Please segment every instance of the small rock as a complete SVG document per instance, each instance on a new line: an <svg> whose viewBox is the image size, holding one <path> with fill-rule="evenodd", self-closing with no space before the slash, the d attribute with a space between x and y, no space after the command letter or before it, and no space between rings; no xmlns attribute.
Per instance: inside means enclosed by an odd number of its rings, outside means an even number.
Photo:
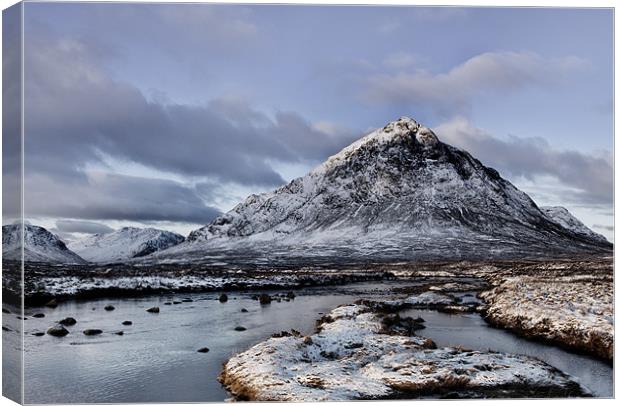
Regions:
<svg viewBox="0 0 620 406"><path fill-rule="evenodd" d="M233 329L236 331L246 331L247 329L245 327L241 326L238 326Z"/></svg>
<svg viewBox="0 0 620 406"><path fill-rule="evenodd" d="M70 332L62 325L58 324L58 325L50 327L47 331L47 334L58 337L62 337L67 335Z"/></svg>
<svg viewBox="0 0 620 406"><path fill-rule="evenodd" d="M160 311L159 307L152 307L146 310L146 311L150 313L159 313Z"/></svg>
<svg viewBox="0 0 620 406"><path fill-rule="evenodd" d="M113 334L118 335L120 336L124 335L124 332L122 331L118 331Z"/></svg>
<svg viewBox="0 0 620 406"><path fill-rule="evenodd" d="M182 298L182 302L193 302L193 299L188 298L184 298L183 300Z"/></svg>
<svg viewBox="0 0 620 406"><path fill-rule="evenodd" d="M32 333L33 336L37 336L38 337L43 336L46 334L43 332L36 332Z"/></svg>
<svg viewBox="0 0 620 406"><path fill-rule="evenodd" d="M128 321L128 320L126 321L121 322L123 323L121 324L125 325L129 326L127 325L131 325L133 324L132 321Z"/></svg>
<svg viewBox="0 0 620 406"><path fill-rule="evenodd" d="M417 318L413 320L416 323L424 323L425 321L422 317L418 316Z"/></svg>
<svg viewBox="0 0 620 406"><path fill-rule="evenodd" d="M222 304L223 303L228 301L228 297L227 294L223 293L219 296L219 300Z"/></svg>
<svg viewBox="0 0 620 406"><path fill-rule="evenodd" d="M259 303L262 305L271 303L272 299L269 295L265 294L261 294L259 297Z"/></svg>
<svg viewBox="0 0 620 406"><path fill-rule="evenodd" d="M304 336L303 343L306 345L312 345L313 343L313 341L311 337L310 336L306 336L305 338Z"/></svg>
<svg viewBox="0 0 620 406"><path fill-rule="evenodd" d="M54 308L58 306L57 300L56 299L52 299L46 303L45 306L47 307Z"/></svg>
<svg viewBox="0 0 620 406"><path fill-rule="evenodd" d="M104 307L104 310L108 311L112 311L115 310L115 307L111 305L108 305Z"/></svg>
<svg viewBox="0 0 620 406"><path fill-rule="evenodd" d="M210 351L210 349L206 347L205 347L198 349L197 352L202 353L206 353Z"/></svg>
<svg viewBox="0 0 620 406"><path fill-rule="evenodd" d="M71 326L76 324L77 322L74 318L70 317L67 317L67 318L60 320L58 323L64 326Z"/></svg>
<svg viewBox="0 0 620 406"><path fill-rule="evenodd" d="M9 327L3 326L2 325L2 330L5 331L12 331Z"/></svg>
<svg viewBox="0 0 620 406"><path fill-rule="evenodd" d="M172 302L165 302L164 305L172 305Z"/></svg>
<svg viewBox="0 0 620 406"><path fill-rule="evenodd" d="M173 301L172 304L177 305L175 304L180 304L183 302L179 301Z"/></svg>
<svg viewBox="0 0 620 406"><path fill-rule="evenodd" d="M4 308L2 308L2 313L10 314L11 313L8 309Z"/></svg>
<svg viewBox="0 0 620 406"><path fill-rule="evenodd" d="M28 320L28 319L27 317L17 316L16 317L17 319L22 320Z"/></svg>
<svg viewBox="0 0 620 406"><path fill-rule="evenodd" d="M245 308L242 308L241 311L242 313L246 313L249 311Z"/></svg>
<svg viewBox="0 0 620 406"><path fill-rule="evenodd" d="M295 292L289 291L286 295L286 297L290 299L293 299L297 296L293 293Z"/></svg>
<svg viewBox="0 0 620 406"><path fill-rule="evenodd" d="M42 313L35 313L37 314L33 314L32 317L35 318L43 318L46 316Z"/></svg>
<svg viewBox="0 0 620 406"><path fill-rule="evenodd" d="M103 331L99 329L87 329L83 331L83 334L89 336L97 335L102 334Z"/></svg>

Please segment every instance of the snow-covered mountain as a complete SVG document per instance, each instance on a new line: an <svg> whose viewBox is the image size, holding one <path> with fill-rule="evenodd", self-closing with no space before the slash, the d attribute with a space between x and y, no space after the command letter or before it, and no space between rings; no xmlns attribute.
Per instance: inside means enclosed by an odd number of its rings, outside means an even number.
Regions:
<svg viewBox="0 0 620 406"><path fill-rule="evenodd" d="M170 247L180 243L186 239L182 236L172 232L150 228L124 227L116 231L105 234L96 234L68 243L70 248L84 258L92 262L116 262L145 256Z"/></svg>
<svg viewBox="0 0 620 406"><path fill-rule="evenodd" d="M68 248L63 241L43 227L28 224L24 224L24 259L27 261L38 262L61 263L82 264L88 262ZM2 251L4 259L15 260L21 260L21 224L13 224L2 226Z"/></svg>
<svg viewBox="0 0 620 406"><path fill-rule="evenodd" d="M581 235L587 238L600 241L605 243L609 241L602 235L595 232L589 228L578 219L571 214L567 209L561 206L541 206L540 209L548 217L565 228L570 230L579 235Z"/></svg>
<svg viewBox="0 0 620 406"><path fill-rule="evenodd" d="M178 261L214 258L221 254L233 254L238 258L260 259L321 257L367 259L419 259L487 257L542 256L567 253L586 253L609 250L612 245L548 218L526 194L501 177L496 170L486 167L467 152L441 142L431 130L412 119L404 117L372 132L344 149L307 174L272 192L251 196L231 210L200 229L193 231L185 242L158 254L158 259L166 258Z"/></svg>

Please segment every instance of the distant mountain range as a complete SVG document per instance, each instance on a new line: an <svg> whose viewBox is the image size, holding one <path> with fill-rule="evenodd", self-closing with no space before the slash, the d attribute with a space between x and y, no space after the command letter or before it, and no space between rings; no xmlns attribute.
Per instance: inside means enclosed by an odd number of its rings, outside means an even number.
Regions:
<svg viewBox="0 0 620 406"><path fill-rule="evenodd" d="M25 224L24 257L26 261L75 264L84 264L88 262L104 263L121 262L148 255L184 241L184 237L176 233L150 228L141 228L125 227L113 232L105 234L95 234L68 244L68 246L58 237L42 227ZM17 224L3 226L3 258L11 260L21 260L21 227Z"/></svg>
<svg viewBox="0 0 620 406"><path fill-rule="evenodd" d="M124 227L116 231L104 234L97 234L69 243L68 247L86 260L93 262L119 262L134 258L142 257L170 247L180 243L186 239L182 236L172 232L151 228Z"/></svg>
<svg viewBox="0 0 620 406"><path fill-rule="evenodd" d="M523 258L610 253L613 246L603 236L592 231L562 207L538 207L530 197L465 151L441 142L431 130L412 119L404 117L372 132L344 149L307 174L269 193L249 196L246 200L200 229L191 232L187 239L167 231L126 227L108 234L97 234L71 243L68 248L58 238L41 227L27 226L26 258L34 261L77 262L167 261L171 262L212 261L260 263L328 260L354 262L382 260L482 259ZM6 225L3 229L3 250L5 257L16 258L16 229Z"/></svg>

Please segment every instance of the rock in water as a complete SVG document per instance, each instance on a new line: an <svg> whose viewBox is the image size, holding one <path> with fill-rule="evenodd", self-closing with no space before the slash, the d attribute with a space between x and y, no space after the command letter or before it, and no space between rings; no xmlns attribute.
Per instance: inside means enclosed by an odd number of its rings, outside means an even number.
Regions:
<svg viewBox="0 0 620 406"><path fill-rule="evenodd" d="M111 305L108 305L104 307L104 310L108 311L112 311L115 310L115 307Z"/></svg>
<svg viewBox="0 0 620 406"><path fill-rule="evenodd" d="M610 253L611 244L554 221L536 205L530 197L465 151L441 142L430 129L409 118L402 118L369 134L330 158L305 176L294 180L272 192L251 196L231 210L190 234L187 241L158 254L157 259L187 260L193 256L203 258L205 252L224 252L234 256L265 258L264 253L269 252L269 262L283 262L295 258L322 258L341 261L365 259L471 259L506 258L512 256L552 256L569 253Z"/></svg>
<svg viewBox="0 0 620 406"><path fill-rule="evenodd" d="M228 295L224 293L222 293L219 297L219 301L222 303L227 302L228 300Z"/></svg>
<svg viewBox="0 0 620 406"><path fill-rule="evenodd" d="M55 299L50 299L45 305L46 307L55 308L58 306L57 300Z"/></svg>
<svg viewBox="0 0 620 406"><path fill-rule="evenodd" d="M261 294L259 297L259 302L261 305L270 304L272 300L272 298L267 294Z"/></svg>
<svg viewBox="0 0 620 406"><path fill-rule="evenodd" d="M51 327L47 330L47 334L58 337L62 337L67 335L69 332L65 327L59 324Z"/></svg>
<svg viewBox="0 0 620 406"><path fill-rule="evenodd" d="M132 321L123 321L122 324L125 325L131 325L133 324Z"/></svg>
<svg viewBox="0 0 620 406"><path fill-rule="evenodd" d="M87 329L83 331L83 334L89 336L98 335L103 333L103 331L99 329Z"/></svg>
<svg viewBox="0 0 620 406"><path fill-rule="evenodd" d="M198 349L197 352L202 353L206 353L210 351L210 349L206 347L205 347Z"/></svg>
<svg viewBox="0 0 620 406"><path fill-rule="evenodd" d="M59 325L60 324L64 326L72 326L76 324L78 322L72 317L68 317L59 321Z"/></svg>
<svg viewBox="0 0 620 406"><path fill-rule="evenodd" d="M146 311L150 313L159 313L160 311L159 307L152 307L146 310Z"/></svg>

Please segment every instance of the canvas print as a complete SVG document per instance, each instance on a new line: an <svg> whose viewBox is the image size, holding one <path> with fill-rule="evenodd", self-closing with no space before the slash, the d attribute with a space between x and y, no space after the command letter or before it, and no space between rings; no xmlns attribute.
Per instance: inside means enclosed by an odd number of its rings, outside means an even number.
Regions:
<svg viewBox="0 0 620 406"><path fill-rule="evenodd" d="M2 282L3 396L24 404L524 398L613 397L614 322L613 299L613 8L444 7L186 3L20 2L3 11L3 170Z"/></svg>

